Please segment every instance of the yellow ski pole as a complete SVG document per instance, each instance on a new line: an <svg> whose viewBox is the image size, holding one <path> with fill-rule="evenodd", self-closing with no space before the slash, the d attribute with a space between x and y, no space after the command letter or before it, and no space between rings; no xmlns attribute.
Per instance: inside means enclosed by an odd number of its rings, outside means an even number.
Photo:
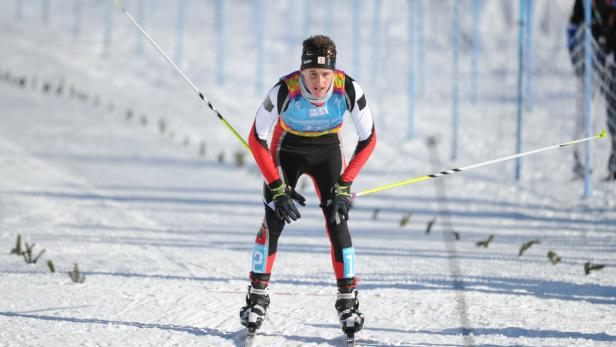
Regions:
<svg viewBox="0 0 616 347"><path fill-rule="evenodd" d="M127 17L141 32L166 60L183 78L192 88L203 101L206 102L208 107L217 114L216 115L219 119L233 134L243 145L250 153L250 148L248 144L221 114L203 94L163 50L150 36L134 19L123 6L119 0L113 0L118 7L122 10Z"/></svg>
<svg viewBox="0 0 616 347"><path fill-rule="evenodd" d="M592 136L542 148L521 153L491 160L468 166L444 171L437 173L401 181L386 185L362 191L357 193L353 193L352 196L354 198L367 195L402 186L418 183L446 175L493 164L508 160L530 155L553 149L555 149L592 140L606 137L606 131L602 130L599 134Z"/></svg>

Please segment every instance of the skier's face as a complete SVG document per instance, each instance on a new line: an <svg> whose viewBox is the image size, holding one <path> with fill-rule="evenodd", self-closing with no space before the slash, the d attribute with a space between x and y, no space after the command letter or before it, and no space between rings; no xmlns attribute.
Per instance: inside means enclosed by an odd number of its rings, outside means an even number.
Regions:
<svg viewBox="0 0 616 347"><path fill-rule="evenodd" d="M329 88L332 82L333 76L333 70L321 68L308 68L301 71L302 74L306 83L306 86L311 94L316 97L320 98L324 96Z"/></svg>

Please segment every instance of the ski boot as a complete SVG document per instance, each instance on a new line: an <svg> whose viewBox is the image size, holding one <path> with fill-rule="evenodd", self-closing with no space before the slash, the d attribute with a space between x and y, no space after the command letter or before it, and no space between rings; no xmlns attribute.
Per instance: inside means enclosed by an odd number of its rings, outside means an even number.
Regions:
<svg viewBox="0 0 616 347"><path fill-rule="evenodd" d="M358 298L357 300L358 293L356 289L352 287L338 287L337 299L335 305L343 332L351 337L357 332L361 330L364 322L364 315L358 311L359 303Z"/></svg>
<svg viewBox="0 0 616 347"><path fill-rule="evenodd" d="M248 292L246 298L246 305L240 311L240 316L241 324L252 330L259 329L265 317L266 311L270 303L269 288L267 284L263 283L253 283L248 288Z"/></svg>

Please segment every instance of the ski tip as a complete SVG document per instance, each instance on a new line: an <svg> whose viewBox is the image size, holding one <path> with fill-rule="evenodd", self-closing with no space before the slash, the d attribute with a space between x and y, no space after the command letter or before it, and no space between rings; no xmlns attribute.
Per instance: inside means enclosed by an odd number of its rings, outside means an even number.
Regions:
<svg viewBox="0 0 616 347"><path fill-rule="evenodd" d="M607 136L607 134L605 130L602 130L597 136L597 138L603 138Z"/></svg>

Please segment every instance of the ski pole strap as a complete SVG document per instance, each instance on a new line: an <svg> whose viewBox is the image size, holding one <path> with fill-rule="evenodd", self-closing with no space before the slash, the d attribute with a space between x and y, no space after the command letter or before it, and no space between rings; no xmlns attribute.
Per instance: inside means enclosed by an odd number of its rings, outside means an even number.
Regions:
<svg viewBox="0 0 616 347"><path fill-rule="evenodd" d="M423 176L390 184L370 189L357 193L353 193L352 196L354 198L367 195L386 190L402 186L421 182L442 176L493 164L508 160L530 155L549 150L554 149L602 138L606 138L607 134L605 130L603 130L596 135L584 138L542 148L512 155L495 159L464 167L450 170L442 171L438 173Z"/></svg>

